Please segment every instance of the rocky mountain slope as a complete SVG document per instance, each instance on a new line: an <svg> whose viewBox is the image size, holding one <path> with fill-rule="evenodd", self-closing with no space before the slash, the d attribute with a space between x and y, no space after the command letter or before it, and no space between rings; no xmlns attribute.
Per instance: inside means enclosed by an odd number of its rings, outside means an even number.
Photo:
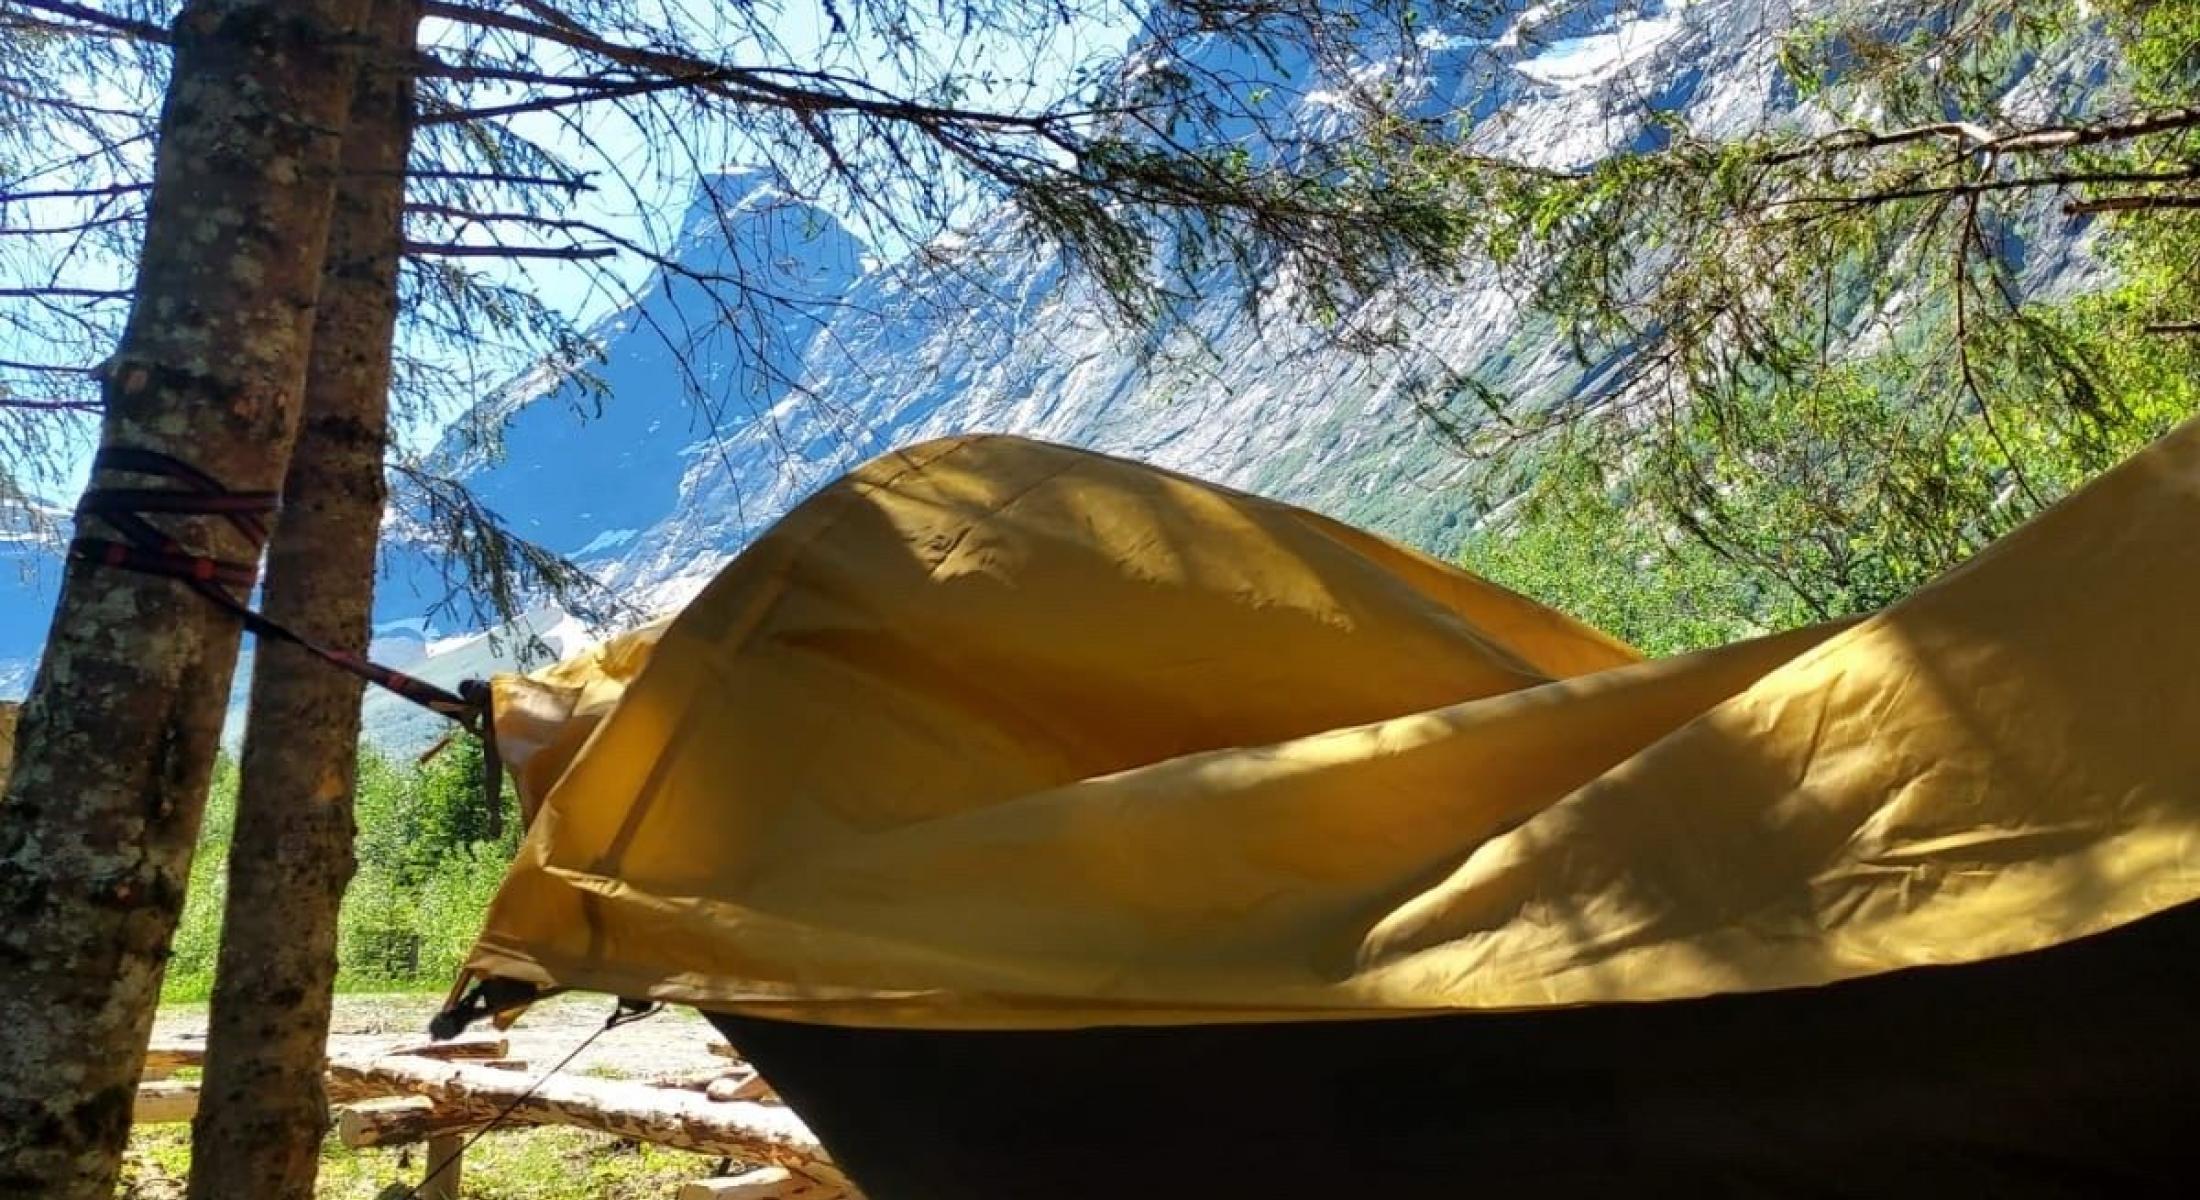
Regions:
<svg viewBox="0 0 2200 1200"><path fill-rule="evenodd" d="M1401 349L1372 356L1344 352L1328 331L1247 309L1241 290L1208 285L1143 331L1115 322L1103 297L1005 215L897 265L861 270L862 247L836 218L781 195L769 175L738 172L703 182L679 251L699 272L767 280L771 297L729 337L679 353L683 320L708 311L687 281L660 279L641 306L608 322L603 416L589 421L581 383L550 381L492 401L472 421L509 420L500 461L449 443L453 468L526 535L573 558L646 612L677 607L755 534L812 489L869 456L922 439L967 431L1005 431L1090 446L1308 505L1449 554L1476 516L1466 485L1472 466L1438 437L1418 407L1449 373L1471 373L1558 399L1593 379L1492 275L1442 284L1409 278L1343 322L1406 330ZM1421 31L1413 53L1369 56L1353 73L1397 83L1430 112L1472 111L1487 149L1552 166L1577 166L1659 135L1642 118L1644 101L1708 127L1739 128L1780 117L1795 102L1778 81L1769 34L1787 22L1763 0L1621 2L1509 11ZM385 652L415 659L429 676L454 679L511 659L527 637L472 638L423 614L435 587L400 569L379 597ZM1203 60L1266 84L1271 121L1312 127L1334 118L1336 98L1307 63ZM589 633L557 612L527 622L550 654L577 646ZM418 736L424 726L381 697L369 703L372 724L387 736ZM1217 42L1192 54L1238 54Z"/></svg>
<svg viewBox="0 0 2200 1200"><path fill-rule="evenodd" d="M1104 302L1005 217L916 260L861 274L818 264L801 296L826 315L807 339L766 340L769 368L705 430L681 399L681 368L647 319L618 318L610 332L612 402L595 424L569 419L585 402L556 387L522 399L506 462L469 477L528 532L633 586L653 588L708 569L819 481L891 445L969 429L1011 430L1143 457L1230 483L1272 491L1442 547L1457 528L1456 465L1401 402L1437 368L1487 370L1511 383L1560 390L1579 382L1556 339L1524 317L1495 277L1437 289L1413 279L1347 320L1371 323L1387 313L1410 325L1411 353L1369 359L1345 353L1321 330L1248 315L1238 292L1214 290L1167 313L1157 329L1130 333L1109 320ZM1540 23L1533 11L1466 29L1424 31L1416 64L1371 60L1362 71L1397 73L1431 111L1473 110L1490 149L1553 165L1578 165L1654 135L1639 120L1642 81L1659 80L1654 107L1686 110L1697 123L1738 127L1769 118L1790 102L1774 79L1764 2L1653 3L1570 8L1561 22ZM706 183L702 194L749 198L691 211L689 246L713 256L720 230L763 220L773 270L794 262L845 263L854 250L832 216L771 199L768 178L741 174ZM562 503L535 509L508 481L554 471L557 447L610 446L646 430L656 471L615 485L649 492L646 506L606 497L591 518ZM1281 120L1317 126L1335 102L1308 78L1288 79L1269 90ZM1290 76L1292 64L1243 63L1251 78ZM690 357L709 370L733 368L706 354Z"/></svg>
<svg viewBox="0 0 2200 1200"><path fill-rule="evenodd" d="M866 265L864 245L839 219L784 194L766 172L731 172L702 181L676 250L683 271L659 273L640 303L603 323L602 397L579 380L524 379L465 418L443 444L442 463L527 536L576 560L643 612L674 608L766 525L812 489L868 456L926 438L967 431L1007 431L1094 447L1309 505L1448 555L1477 515L1469 499L1470 465L1438 437L1419 408L1450 373L1464 373L1557 400L1594 383L1599 369L1574 363L1559 332L1524 314L1500 278L1486 274L1440 285L1410 277L1343 321L1404 331L1400 350L1371 357L1342 352L1332 331L1249 310L1238 289L1210 286L1135 333L1110 320L1107 303L1006 215L894 265ZM1795 19L1777 0L1607 0L1597 4L1517 8L1422 30L1415 54L1371 54L1353 73L1394 82L1430 111L1470 111L1487 149L1552 166L1575 166L1663 136L1643 110L1682 112L1697 128L1733 130L1791 117L1797 101L1775 70L1776 34ZM563 613L545 611L493 639L437 605L444 591L399 524L377 607L379 653L394 664L449 681L510 661L533 642L539 655L570 650L591 634ZM1265 84L1274 118L1311 127L1334 118L1336 100L1307 63L1230 63ZM385 696L370 701L370 724L383 738L416 741L434 726ZM712 301L707 280L740 280L749 298L729 315ZM502 423L501 453L481 451L474 432ZM0 658L31 653L17 637L0 645Z"/></svg>

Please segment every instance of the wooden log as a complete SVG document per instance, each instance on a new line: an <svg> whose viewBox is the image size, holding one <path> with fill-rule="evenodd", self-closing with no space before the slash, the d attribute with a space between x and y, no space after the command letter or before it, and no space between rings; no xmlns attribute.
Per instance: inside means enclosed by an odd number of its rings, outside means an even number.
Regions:
<svg viewBox="0 0 2200 1200"><path fill-rule="evenodd" d="M163 1081L148 1081L139 1085L132 1111L132 1121L136 1124L155 1124L188 1122L195 1116L199 1099L199 1084L195 1081Z"/></svg>
<svg viewBox="0 0 2200 1200"><path fill-rule="evenodd" d="M720 1177L690 1182L681 1187L676 1200L837 1200L850 1194L837 1187L800 1176L780 1168L766 1167L735 1176Z"/></svg>
<svg viewBox="0 0 2200 1200"><path fill-rule="evenodd" d="M172 1043L148 1047L146 1058L146 1072L143 1078L150 1079L166 1078L177 1069L202 1067L204 1062L205 1049L203 1044Z"/></svg>
<svg viewBox="0 0 2200 1200"><path fill-rule="evenodd" d="M503 1059L509 1055L508 1039L493 1035L469 1035L447 1041L400 1045L377 1053L443 1059ZM143 1080L157 1080L169 1078L176 1070L203 1067L206 1051L203 1043L176 1042L151 1045L148 1049Z"/></svg>
<svg viewBox="0 0 2200 1200"><path fill-rule="evenodd" d="M661 1073L644 1080L653 1086L699 1092L703 1091L713 1082L730 1076L745 1078L754 1072L744 1064L727 1063L699 1070L683 1070Z"/></svg>
<svg viewBox="0 0 2200 1200"><path fill-rule="evenodd" d="M332 1075L324 1078L324 1088L327 1098L332 1106L385 1098L401 1094L401 1090L380 1082L339 1078Z"/></svg>
<svg viewBox="0 0 2200 1200"><path fill-rule="evenodd" d="M703 1092L713 1083L727 1074L723 1069L703 1072L683 1072L656 1076L646 1080L651 1086L693 1092Z"/></svg>
<svg viewBox="0 0 2200 1200"><path fill-rule="evenodd" d="M510 1111L511 1118L523 1123L569 1125L707 1154L726 1155L786 1168L825 1182L843 1182L813 1134L791 1110L742 1101L714 1102L696 1094L634 1083L577 1076L555 1076L538 1084L525 1075L415 1058L387 1057L370 1060L335 1060L330 1065L330 1082L347 1088L424 1096L451 1107Z"/></svg>
<svg viewBox="0 0 2200 1200"><path fill-rule="evenodd" d="M415 1192L419 1200L460 1200L465 1135L456 1133L440 1135L430 1140L422 1185Z"/></svg>
<svg viewBox="0 0 2200 1200"><path fill-rule="evenodd" d="M338 1112L336 1125L339 1139L347 1148L358 1148L413 1144L456 1132L466 1132L486 1126L496 1115L486 1108L442 1105L424 1096L402 1096L375 1099L345 1106Z"/></svg>
<svg viewBox="0 0 2200 1200"><path fill-rule="evenodd" d="M132 1111L133 1124L155 1124L189 1122L196 1114L200 1083L195 1080L148 1080L140 1084ZM327 1078L324 1083L331 1104L342 1104L388 1097L402 1090L380 1081Z"/></svg>
<svg viewBox="0 0 2200 1200"><path fill-rule="evenodd" d="M375 1052L377 1056L395 1056L418 1057L440 1060L493 1060L506 1058L509 1054L508 1039L494 1035L467 1035L441 1042L430 1042L405 1045Z"/></svg>
<svg viewBox="0 0 2200 1200"><path fill-rule="evenodd" d="M779 1099L768 1083L759 1075L751 1073L744 1075L735 1074L723 1076L709 1083L704 1090L707 1098L715 1102L750 1101L767 1104L780 1104Z"/></svg>
<svg viewBox="0 0 2200 1200"><path fill-rule="evenodd" d="M750 1096L736 1097L723 1097L711 1091L715 1088L720 1092L747 1085L757 1078L756 1072L744 1064L727 1064L716 1068L698 1072L683 1072L655 1077L647 1081L654 1086L711 1094L713 1099L726 1098L755 1098Z"/></svg>

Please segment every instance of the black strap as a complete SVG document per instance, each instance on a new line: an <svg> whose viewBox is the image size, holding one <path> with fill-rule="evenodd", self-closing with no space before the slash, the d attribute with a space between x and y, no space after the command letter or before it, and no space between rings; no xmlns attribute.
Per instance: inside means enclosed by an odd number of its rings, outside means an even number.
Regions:
<svg viewBox="0 0 2200 1200"><path fill-rule="evenodd" d="M179 580L233 616L258 637L288 643L347 673L452 720L483 738L485 747L485 790L492 838L501 836L501 768L490 717L490 688L471 680L456 693L354 654L325 647L252 609L246 601L258 581L258 557L268 537L268 521L280 506L275 492L231 492L200 469L167 454L138 448L112 447L97 452L93 469L161 478L177 486L166 488L110 487L88 489L79 505L79 518L96 517L121 535L121 542L79 534L68 549L72 559ZM253 562L231 562L191 553L145 516L151 513L224 518L253 548Z"/></svg>
<svg viewBox="0 0 2200 1200"><path fill-rule="evenodd" d="M503 772L500 748L491 722L486 717L492 710L493 692L489 684L481 680L467 680L460 685L460 693L467 702L476 706L484 716L479 733L482 749L483 790L486 804L486 832L490 841L502 840L504 826L501 799Z"/></svg>

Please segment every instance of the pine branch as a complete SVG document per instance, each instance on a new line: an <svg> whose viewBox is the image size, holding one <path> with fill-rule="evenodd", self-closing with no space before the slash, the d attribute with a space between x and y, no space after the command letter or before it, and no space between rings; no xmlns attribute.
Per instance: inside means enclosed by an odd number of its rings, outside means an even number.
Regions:
<svg viewBox="0 0 2200 1200"><path fill-rule="evenodd" d="M0 287L0 298L73 298L95 300L107 300L127 298L133 294L129 289L98 289L62 286Z"/></svg>
<svg viewBox="0 0 2200 1200"><path fill-rule="evenodd" d="M0 390L0 409L46 412L64 412L98 414L104 411L103 405L95 401L37 400L24 398Z"/></svg>
<svg viewBox="0 0 2200 1200"><path fill-rule="evenodd" d="M145 214L135 211L89 219L79 222L48 226L30 226L0 227L0 236L43 236L82 233L97 229L123 225L142 220Z"/></svg>
<svg viewBox="0 0 2200 1200"><path fill-rule="evenodd" d="M170 43L170 31L161 26L63 0L9 0L15 7L70 19L110 32L134 39L163 44Z"/></svg>
<svg viewBox="0 0 2200 1200"><path fill-rule="evenodd" d="M516 6L534 15L545 22L580 33L587 33L585 27L578 21L544 0L513 0Z"/></svg>
<svg viewBox="0 0 2200 1200"><path fill-rule="evenodd" d="M655 266L703 283L729 283L772 299L784 301L788 298L760 291L750 282L715 273L698 271L684 265L674 258L594 222L534 213L469 209L450 205L417 202L407 204L404 210L407 215L432 217L468 224L518 224L577 237L584 235L608 244L590 248L591 257L608 257L621 251L632 253Z"/></svg>
<svg viewBox="0 0 2200 1200"><path fill-rule="evenodd" d="M1920 141L1944 138L1970 145L1982 145L1993 140L1993 134L1971 122L1942 122L1885 132L1850 129L1828 135L1806 146L1768 156L1763 160L1768 165L1780 165L1808 158L1858 150L1886 148Z"/></svg>
<svg viewBox="0 0 2200 1200"><path fill-rule="evenodd" d="M427 243L407 241L403 248L406 255L469 258L592 260L614 257L618 252L611 247L566 247L479 245L447 243Z"/></svg>
<svg viewBox="0 0 2200 1200"><path fill-rule="evenodd" d="M10 79L0 82L0 93L28 105L70 114L80 117L143 121L148 116L144 112L96 105L58 96L41 94L22 86L22 81Z"/></svg>
<svg viewBox="0 0 2200 1200"><path fill-rule="evenodd" d="M1985 148L2003 153L2063 149L2121 141L2162 133L2200 127L2200 107L2180 107L2154 111L2144 115L2082 126L2051 128L2019 133L1990 144Z"/></svg>
<svg viewBox="0 0 2200 1200"><path fill-rule="evenodd" d="M549 175L531 175L482 170L431 169L411 169L404 173L410 178L491 184L518 187L553 187L563 189L571 193L590 192L597 190L589 181L590 173L582 173L569 177Z"/></svg>
<svg viewBox="0 0 2200 1200"><path fill-rule="evenodd" d="M461 222L516 222L568 232L579 232L601 237L607 240L624 241L607 228L585 220L557 217L533 213L469 209L459 206L425 202L408 202L403 209L407 215L436 217Z"/></svg>
<svg viewBox="0 0 2200 1200"><path fill-rule="evenodd" d="M573 88L610 86L630 81L631 77L625 74L592 73L588 74L557 73L498 66L453 63L422 52L416 59L413 70L416 77L446 79L458 82L502 82Z"/></svg>
<svg viewBox="0 0 2200 1200"><path fill-rule="evenodd" d="M426 14L455 22L513 33L658 74L705 80L696 86L737 103L762 104L809 112L843 112L920 124L952 124L1053 135L1073 116L1102 115L1097 113L1017 114L928 104L900 98L871 98L844 91L800 86L784 81L788 77L840 84L862 84L817 72L727 66L685 54L620 44L587 32L574 23L556 24L440 0L426 0Z"/></svg>
<svg viewBox="0 0 2200 1200"><path fill-rule="evenodd" d="M150 191L150 183L134 182L97 187L13 192L0 192L0 203L69 199L101 199Z"/></svg>
<svg viewBox="0 0 2200 1200"><path fill-rule="evenodd" d="M474 122L521 114L549 111L581 104L600 102L695 86L714 81L698 77L666 77L606 85L565 95L544 97L481 109L460 109L422 115L417 122L423 126Z"/></svg>
<svg viewBox="0 0 2200 1200"><path fill-rule="evenodd" d="M0 370L11 370L42 374L78 375L89 376L95 374L96 369L91 367L0 359Z"/></svg>
<svg viewBox="0 0 2200 1200"><path fill-rule="evenodd" d="M2083 215L2106 212L2178 209L2200 209L2200 195L2169 194L2165 195L2131 195L2104 197L2086 201L2074 201L2064 206L2064 213L2071 215Z"/></svg>
<svg viewBox="0 0 2200 1200"><path fill-rule="evenodd" d="M1997 154L2026 154L2126 141L2156 134L2200 127L2200 107L2179 107L2085 125L2045 127L1998 135L1973 122L1943 122L1884 132L1851 129L1824 136L1807 145L1768 155L1762 161L1767 165L1781 165L1809 158L1863 150L1887 148L1926 140L1948 139L1967 150Z"/></svg>
<svg viewBox="0 0 2200 1200"><path fill-rule="evenodd" d="M2200 163L2174 171L2149 172L2066 172L1929 186L1850 195L1812 195L1772 201L1767 207L1802 205L1862 206L1908 200L1941 197L1960 197L2000 191L2039 188L2061 188L2086 185L2184 182L2200 179Z"/></svg>
<svg viewBox="0 0 2200 1200"><path fill-rule="evenodd" d="M636 620L639 614L590 573L567 558L516 533L460 481L408 462L388 461L384 468L406 485L392 490L392 507L420 532L442 561L447 594L431 608L458 614L460 603L471 603L473 619L492 615L502 623L522 617L531 598L545 598L595 629Z"/></svg>

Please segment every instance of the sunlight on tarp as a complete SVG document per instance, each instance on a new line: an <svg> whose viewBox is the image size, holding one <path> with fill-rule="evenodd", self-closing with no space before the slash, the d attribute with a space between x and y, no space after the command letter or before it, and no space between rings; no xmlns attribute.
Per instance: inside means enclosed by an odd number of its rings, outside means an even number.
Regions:
<svg viewBox="0 0 2200 1200"><path fill-rule="evenodd" d="M2039 949L2151 915L2200 894L2200 744L2177 720L2200 710L2200 630L2190 604L2200 573L2200 424L2180 430L1945 578L1878 616L1654 662L1555 612L1446 565L1312 514L1116 459L1000 436L930 443L879 459L811 499L742 555L684 613L554 669L497 682L502 738L535 821L469 966L474 974L814 1022L984 1028L1231 1021L1573 1005L1783 988Z"/></svg>

